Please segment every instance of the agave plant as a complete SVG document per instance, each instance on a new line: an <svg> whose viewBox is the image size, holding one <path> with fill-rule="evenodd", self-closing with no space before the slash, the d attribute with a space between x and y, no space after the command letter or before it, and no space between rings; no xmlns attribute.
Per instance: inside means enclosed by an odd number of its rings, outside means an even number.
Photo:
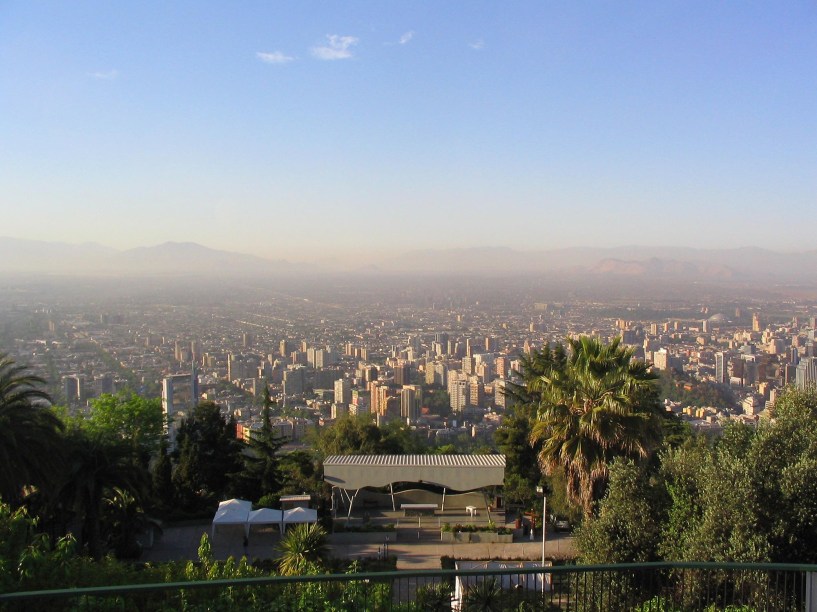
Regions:
<svg viewBox="0 0 817 612"><path fill-rule="evenodd" d="M498 612L503 610L503 592L500 583L494 578L482 580L477 582L466 589L463 599L463 610L466 612Z"/></svg>

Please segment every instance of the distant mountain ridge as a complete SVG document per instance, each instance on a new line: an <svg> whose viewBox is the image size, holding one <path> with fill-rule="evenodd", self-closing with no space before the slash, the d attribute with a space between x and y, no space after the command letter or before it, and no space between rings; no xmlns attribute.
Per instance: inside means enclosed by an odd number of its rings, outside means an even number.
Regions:
<svg viewBox="0 0 817 612"><path fill-rule="evenodd" d="M609 248L596 247L525 251L504 247L486 247L420 250L371 259L365 266L346 267L336 262L322 266L261 258L256 256L214 249L192 242L168 242L154 246L118 250L92 243L72 244L0 237L0 274L114 275L137 276L220 276L291 275L340 273L362 275L422 274L427 275L530 275L553 274L565 277L655 279L690 281L728 282L732 281L817 282L817 250L794 253L780 253L754 247L734 249L697 249L685 247L655 247L633 246Z"/></svg>
<svg viewBox="0 0 817 612"><path fill-rule="evenodd" d="M673 260L665 260L654 257L646 260L636 261L628 261L612 258L602 259L588 270L594 274L607 274L622 275L634 277L682 278L698 278L726 280L735 278L736 274L733 269L722 264L706 262L688 262Z"/></svg>
<svg viewBox="0 0 817 612"><path fill-rule="evenodd" d="M153 247L141 247L120 251L95 244L77 245L0 237L0 272L9 273L130 275L155 276L192 275L196 276L219 275L273 274L292 272L293 265L285 261L273 261L254 256L213 249L191 242L167 242Z"/></svg>

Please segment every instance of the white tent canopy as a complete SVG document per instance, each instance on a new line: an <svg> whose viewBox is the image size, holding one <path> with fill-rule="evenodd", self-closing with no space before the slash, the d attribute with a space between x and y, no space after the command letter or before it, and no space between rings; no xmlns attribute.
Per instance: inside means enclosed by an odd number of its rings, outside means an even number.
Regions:
<svg viewBox="0 0 817 612"><path fill-rule="evenodd" d="M278 509L262 508L258 510L251 511L248 518L248 522L252 525L259 524L280 524L283 520L283 511Z"/></svg>
<svg viewBox="0 0 817 612"><path fill-rule="evenodd" d="M216 526L221 525L231 525L240 524L245 526L245 533L248 529L248 521L252 506L252 502L246 500L234 499L220 502L212 523L212 535L214 535Z"/></svg>
<svg viewBox="0 0 817 612"><path fill-rule="evenodd" d="M289 524L308 523L313 523L317 522L317 510L298 507L283 512L282 524L284 527Z"/></svg>
<svg viewBox="0 0 817 612"><path fill-rule="evenodd" d="M277 524L283 534L283 528L282 524L283 520L283 511L278 509L262 508L251 512L250 511L246 526L246 534L249 538L250 528L254 525L264 525Z"/></svg>
<svg viewBox="0 0 817 612"><path fill-rule="evenodd" d="M245 536L249 537L251 525L261 525L278 524L283 532L286 524L309 523L317 523L317 511L300 507L285 511L277 509L263 508L253 511L251 502L237 498L221 502L212 522L212 532L213 536L217 525L243 525L245 530Z"/></svg>

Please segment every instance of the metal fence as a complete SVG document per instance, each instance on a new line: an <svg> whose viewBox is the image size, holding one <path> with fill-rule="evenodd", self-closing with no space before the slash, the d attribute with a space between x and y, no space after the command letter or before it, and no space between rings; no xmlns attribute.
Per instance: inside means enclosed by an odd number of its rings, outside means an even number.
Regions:
<svg viewBox="0 0 817 612"><path fill-rule="evenodd" d="M664 612L727 610L733 612L768 611L817 611L817 566L769 564L649 563L587 566L566 566L475 570L407 571L287 577L271 577L179 583L143 584L0 594L0 609L33 612L40 610L186 610L351 611L505 611L546 610Z"/></svg>

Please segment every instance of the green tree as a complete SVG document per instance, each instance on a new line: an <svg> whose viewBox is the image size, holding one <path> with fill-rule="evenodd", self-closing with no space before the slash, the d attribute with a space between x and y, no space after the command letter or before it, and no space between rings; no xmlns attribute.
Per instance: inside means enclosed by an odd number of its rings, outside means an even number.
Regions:
<svg viewBox="0 0 817 612"><path fill-rule="evenodd" d="M43 379L30 373L26 367L17 365L8 355L0 353L0 496L7 501L16 504L21 501L23 488L27 485L46 487L53 485L53 475L60 464L62 423L48 408L50 401L48 394L39 387L46 383Z"/></svg>
<svg viewBox="0 0 817 612"><path fill-rule="evenodd" d="M672 501L663 531L661 552L668 560L691 560L816 563L817 559L817 486L813 476L817 467L817 391L788 389L776 402L773 419L763 420L756 426L734 424L727 427L722 437L713 443L700 439L665 454L661 464L661 473Z"/></svg>
<svg viewBox="0 0 817 612"><path fill-rule="evenodd" d="M104 499L103 521L108 533L108 541L118 559L138 559L142 552L142 548L137 539L140 534L148 529L159 528L159 523L145 512L143 506L130 491L115 486Z"/></svg>
<svg viewBox="0 0 817 612"><path fill-rule="evenodd" d="M519 371L512 372L516 378L521 379L521 384L510 380L503 390L506 400L506 405L510 407L520 405L524 407L536 409L541 402L542 394L537 382L540 378L554 370L565 369L567 357L564 348L560 343L553 348L545 347L540 350L534 349L528 354L523 353L519 358L521 365Z"/></svg>
<svg viewBox="0 0 817 612"><path fill-rule="evenodd" d="M315 459L312 452L301 450L296 450L282 455L280 459L280 471L283 477L282 493L291 494L321 490L325 484L322 478L322 468Z"/></svg>
<svg viewBox="0 0 817 612"><path fill-rule="evenodd" d="M67 454L65 480L60 493L60 498L65 507L71 509L81 526L81 543L86 546L90 555L97 560L105 554L106 536L110 531L103 521L103 506L106 498L112 495L116 488L129 494L136 500L145 499L148 489L148 472L134 460L130 445L120 440L112 439L81 429L74 429L67 434Z"/></svg>
<svg viewBox="0 0 817 612"><path fill-rule="evenodd" d="M644 468L626 460L615 460L609 468L610 479L607 493L599 504L598 516L586 521L576 532L576 540L582 562L591 564L644 562L657 561L663 515L667 505L662 489L650 485L650 479Z"/></svg>
<svg viewBox="0 0 817 612"><path fill-rule="evenodd" d="M538 452L541 446L540 442L530 443L532 424L530 416L531 408L522 404L518 404L508 410L502 423L493 434L497 449L506 457L505 497L507 501L525 507L530 507L536 497L536 487L542 482L542 475L538 460Z"/></svg>
<svg viewBox="0 0 817 612"><path fill-rule="evenodd" d="M121 392L116 395L104 394L91 401L87 427L96 434L129 442L132 446L135 454L139 456L145 465L150 457L158 450L163 436L163 413L160 399L148 399L130 392Z"/></svg>
<svg viewBox="0 0 817 612"><path fill-rule="evenodd" d="M591 337L568 340L569 355L564 363L554 359L548 371L527 383L532 392L541 394L537 419L531 432L530 443L541 444L538 461L549 474L559 469L565 473L568 498L582 507L585 516L591 516L596 501L602 496L608 475L608 466L616 456L644 459L656 448L661 432L659 416L661 412L654 383L655 377L644 363L632 359L632 350L620 346L617 338L607 345Z"/></svg>
<svg viewBox="0 0 817 612"><path fill-rule="evenodd" d="M172 462L168 450L167 441L163 438L160 444L159 450L151 470L152 499L154 504L161 512L165 513L169 511L173 506L175 498L175 491L172 479Z"/></svg>
<svg viewBox="0 0 817 612"><path fill-rule="evenodd" d="M401 422L392 422L381 428L376 425L368 415L350 416L341 417L331 426L323 428L317 433L314 443L320 457L324 458L331 455L372 454L392 454L421 453L425 452L425 447L407 425Z"/></svg>
<svg viewBox="0 0 817 612"><path fill-rule="evenodd" d="M261 417L261 430L251 432L247 446L244 450L243 457L244 466L239 479L239 489L242 496L254 500L279 492L283 483L283 476L279 467L280 459L278 454L286 439L276 435L271 423L271 409L274 404L270 397L268 386L264 393L264 400Z"/></svg>
<svg viewBox="0 0 817 612"><path fill-rule="evenodd" d="M179 447L177 465L173 475L173 482L177 491L177 498L183 511L196 513L214 507L219 500L233 493L233 485L242 468L241 452L242 446L235 436L236 426L233 418L225 418L216 404L212 402L202 402L180 424L176 440Z"/></svg>

